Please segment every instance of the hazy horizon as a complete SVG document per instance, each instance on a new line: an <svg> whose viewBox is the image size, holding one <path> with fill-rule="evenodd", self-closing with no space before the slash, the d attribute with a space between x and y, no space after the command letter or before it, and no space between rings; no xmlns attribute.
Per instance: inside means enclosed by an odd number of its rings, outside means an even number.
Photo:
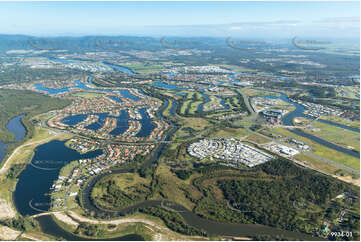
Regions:
<svg viewBox="0 0 361 242"><path fill-rule="evenodd" d="M0 2L0 21L7 23L0 26L0 34L14 34L51 37L56 36L92 36L96 35L113 36L148 36L152 37L167 36L192 37L225 37L229 36L242 38L272 40L288 39L294 36L300 36L308 38L359 40L360 30L359 2Z"/></svg>

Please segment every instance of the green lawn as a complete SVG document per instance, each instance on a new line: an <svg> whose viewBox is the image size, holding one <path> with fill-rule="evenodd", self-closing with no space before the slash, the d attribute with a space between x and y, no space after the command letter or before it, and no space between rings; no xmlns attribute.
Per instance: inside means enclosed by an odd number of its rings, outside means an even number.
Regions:
<svg viewBox="0 0 361 242"><path fill-rule="evenodd" d="M355 150L360 151L360 133L344 129L327 124L317 121L313 122L313 126L317 130L313 131L309 129L303 130L306 132L324 139L331 142L335 143L341 146L346 147L350 146L354 148Z"/></svg>
<svg viewBox="0 0 361 242"><path fill-rule="evenodd" d="M72 93L73 96L76 96L86 98L91 98L103 96L105 94L93 92L81 92L83 91L79 92Z"/></svg>
<svg viewBox="0 0 361 242"><path fill-rule="evenodd" d="M353 127L359 129L360 129L360 121L351 121L340 117L332 116L322 116L321 119L322 119L338 123L348 126Z"/></svg>

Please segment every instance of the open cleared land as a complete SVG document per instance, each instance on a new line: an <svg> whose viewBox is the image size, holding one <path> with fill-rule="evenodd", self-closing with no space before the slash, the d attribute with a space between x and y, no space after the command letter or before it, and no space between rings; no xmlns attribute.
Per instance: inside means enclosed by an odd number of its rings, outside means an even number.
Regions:
<svg viewBox="0 0 361 242"><path fill-rule="evenodd" d="M142 63L138 64L131 64L123 63L122 66L129 68L134 72L139 73L156 73L162 70L163 68L163 66L161 65L143 64Z"/></svg>
<svg viewBox="0 0 361 242"><path fill-rule="evenodd" d="M360 122L358 121L353 121L339 117L333 116L322 116L321 119L322 119L338 123L355 128L360 129Z"/></svg>
<svg viewBox="0 0 361 242"><path fill-rule="evenodd" d="M288 131L288 130L281 128L276 128L274 129L279 133L284 135L290 137L300 140L309 144L312 146L312 152L321 157L335 161L359 171L360 169L360 160L355 157L350 156L341 152L328 148L312 141L308 139L297 135Z"/></svg>
<svg viewBox="0 0 361 242"><path fill-rule="evenodd" d="M344 129L327 124L317 121L316 121L311 124L313 128L303 130L306 132L331 142L347 148L351 148L355 150L360 151L360 133Z"/></svg>
<svg viewBox="0 0 361 242"><path fill-rule="evenodd" d="M86 92L80 91L82 92L76 92L72 93L72 95L85 98L92 98L99 97L103 95L102 93L90 92Z"/></svg>

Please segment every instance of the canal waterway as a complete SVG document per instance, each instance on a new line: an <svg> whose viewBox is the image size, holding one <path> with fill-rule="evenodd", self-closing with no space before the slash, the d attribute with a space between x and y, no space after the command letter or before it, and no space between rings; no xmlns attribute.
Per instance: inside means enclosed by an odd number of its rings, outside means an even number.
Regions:
<svg viewBox="0 0 361 242"><path fill-rule="evenodd" d="M138 75L138 73L135 73L130 69L126 67L113 64L107 62L103 62L103 64L107 65L123 73L130 75Z"/></svg>
<svg viewBox="0 0 361 242"><path fill-rule="evenodd" d="M117 121L116 126L117 127L108 134L112 135L116 135L115 136L123 134L128 128L129 126L128 122L129 118L128 112L125 110L121 110L119 117L116 117Z"/></svg>
<svg viewBox="0 0 361 242"><path fill-rule="evenodd" d="M136 135L136 137L146 137L150 135L153 130L154 130L156 126L152 121L146 110L148 109L144 108L141 108L139 111L140 115L141 113L142 119L140 120L141 124L141 128L140 130Z"/></svg>
<svg viewBox="0 0 361 242"><path fill-rule="evenodd" d="M63 88L47 88L42 86L44 85L40 84L34 84L34 86L37 90L46 92L50 94L56 94L60 93L69 92L71 88L77 88L82 89L88 91L92 91L111 92L119 92L124 98L128 98L134 101L138 101L142 99L132 94L126 89L108 89L92 88L88 87L85 83L78 81L74 81L75 85Z"/></svg>
<svg viewBox="0 0 361 242"><path fill-rule="evenodd" d="M67 125L76 125L81 122L85 120L88 116L88 114L78 114L76 115L71 115L66 117L61 120L61 122Z"/></svg>
<svg viewBox="0 0 361 242"><path fill-rule="evenodd" d="M121 100L121 99L115 96L108 96L109 98L119 103L123 102Z"/></svg>
<svg viewBox="0 0 361 242"><path fill-rule="evenodd" d="M153 82L152 85L154 86L163 88L173 90L186 90L186 88L181 88L176 85L172 84L169 84L159 81L155 82Z"/></svg>
<svg viewBox="0 0 361 242"><path fill-rule="evenodd" d="M88 115L94 115L98 116L98 120L95 122L84 127L90 130L96 131L103 127L105 122L108 117L114 118L117 120L116 127L108 134L117 136L123 134L129 127L128 121L131 120L127 111L123 109L120 112L119 116L113 116L108 113L91 113L87 114L71 115L64 118L60 121L68 125L75 125L85 120ZM145 137L149 136L151 132L155 129L156 125L155 125L147 112L145 107L138 110L142 118L139 121L141 125L141 129L139 131L136 135L136 137Z"/></svg>

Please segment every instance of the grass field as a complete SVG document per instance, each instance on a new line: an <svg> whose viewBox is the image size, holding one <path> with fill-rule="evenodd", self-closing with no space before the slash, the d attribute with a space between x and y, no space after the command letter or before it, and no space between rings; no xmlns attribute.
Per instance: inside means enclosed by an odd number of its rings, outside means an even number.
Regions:
<svg viewBox="0 0 361 242"><path fill-rule="evenodd" d="M91 219L82 216L72 211L68 214L62 213L61 219L55 218L57 223L62 227L67 230L73 232L76 228L70 224L71 222L76 223L80 221L83 222L95 223L100 224L99 229L103 230L103 238L119 237L123 236L127 234L133 234L135 233L141 235L145 240L150 241L160 239L160 238L165 241L186 241L188 240L193 241L201 239L197 236L189 236L180 234L173 231L166 227L164 223L160 218L145 214L137 212L130 215L127 215L121 218L109 220Z"/></svg>
<svg viewBox="0 0 361 242"><path fill-rule="evenodd" d="M270 95L278 97L281 95L277 93L264 91L260 90L256 90L248 88L244 88L243 91L249 96L257 96L261 97L266 95Z"/></svg>
<svg viewBox="0 0 361 242"><path fill-rule="evenodd" d="M239 99L235 96L232 97L227 99L226 98L225 104L229 106L231 108L229 109L238 108L240 106ZM232 103L231 101L232 99Z"/></svg>
<svg viewBox="0 0 361 242"><path fill-rule="evenodd" d="M191 134L190 132L185 129L190 128L194 130L194 132L201 131L205 129L210 126L210 124L207 120L203 118L187 117L188 118L182 118L182 120L178 122L180 123L182 128L178 129L176 133L175 133L173 137L177 139L178 138L184 137L186 136L190 136Z"/></svg>
<svg viewBox="0 0 361 242"><path fill-rule="evenodd" d="M120 64L123 66L129 68L133 71L139 73L156 73L162 70L163 68L164 67L159 65L145 64Z"/></svg>
<svg viewBox="0 0 361 242"><path fill-rule="evenodd" d="M250 134L251 133L247 130L242 128L222 128L224 129L220 129L215 132L211 134L209 138L234 138L239 139L244 138Z"/></svg>
<svg viewBox="0 0 361 242"><path fill-rule="evenodd" d="M327 173L335 177L340 180L350 183L351 183L357 186L360 186L360 177L349 173L346 171L340 169L329 164L319 160L315 158L305 154L300 153L296 155L295 154L294 158L317 170L319 170Z"/></svg>
<svg viewBox="0 0 361 242"><path fill-rule="evenodd" d="M337 151L321 145L312 141L308 139L297 135L285 129L281 128L275 128L275 130L283 135L297 139L309 144L312 146L312 152L321 157L332 160L333 161L338 162L344 165L359 171L360 169L360 159L351 156Z"/></svg>
<svg viewBox="0 0 361 242"><path fill-rule="evenodd" d="M311 123L313 120L307 118L301 117L295 117L292 121L293 125L296 126L305 126Z"/></svg>
<svg viewBox="0 0 361 242"><path fill-rule="evenodd" d="M338 123L355 128L360 129L360 121L353 121L339 117L333 116L321 116L321 120L322 119Z"/></svg>
<svg viewBox="0 0 361 242"><path fill-rule="evenodd" d="M340 169L324 162L320 161L319 160L315 158L305 154L300 153L294 156L295 159L306 162L306 164L310 165L313 168L318 169L327 173L332 174L336 174L339 170ZM344 174L349 176L353 176L345 171L343 171Z"/></svg>
<svg viewBox="0 0 361 242"><path fill-rule="evenodd" d="M137 222L126 222L126 221L120 225L116 225L108 226L112 223L103 222L97 223L96 228L96 232L93 236L89 236L82 230L78 230L77 235L83 237L86 241L86 238L92 239L97 238L98 240L105 239L109 239L113 238L120 237L131 234L137 234L142 236L146 240L152 240L153 236L152 233L153 231L148 228L145 224ZM52 216L56 223L65 230L70 232L74 234L78 226L68 223L71 221L74 223L79 223L66 214L65 214L59 218L56 216Z"/></svg>
<svg viewBox="0 0 361 242"><path fill-rule="evenodd" d="M220 107L224 107L221 104L222 98L214 96L209 96L210 100L209 102L205 103L203 107L203 111L208 111L216 109L219 109L219 105Z"/></svg>
<svg viewBox="0 0 361 242"><path fill-rule="evenodd" d="M196 110L197 112L198 106L204 101L197 101L195 102L191 102L191 104L189 110L188 109L189 114L195 114Z"/></svg>
<svg viewBox="0 0 361 242"><path fill-rule="evenodd" d="M138 173L125 173L123 174L114 174L106 177L97 182L92 191L91 195L93 200L100 206L112 209L113 207L120 208L143 200L150 195L150 178L146 179L139 176Z"/></svg>
<svg viewBox="0 0 361 242"><path fill-rule="evenodd" d="M153 199L161 199L163 194L167 199L179 203L183 205L189 209L191 209L196 205L187 198L186 194L194 199L198 199L202 197L202 194L196 189L192 185L188 184L183 180L179 179L174 173L170 171L169 167L165 165L159 165L156 171L156 175L159 182L159 188L157 190L162 192L162 196L159 192L154 195Z"/></svg>
<svg viewBox="0 0 361 242"><path fill-rule="evenodd" d="M313 123L313 127L317 129L314 130L306 129L305 132L312 134L326 140L347 148L349 146L358 151L360 151L360 133L355 132L348 130L343 129L338 127L317 121L316 121L314 122Z"/></svg>
<svg viewBox="0 0 361 242"><path fill-rule="evenodd" d="M231 70L237 72L252 72L257 71L257 70L246 68L241 66L231 65L223 64L218 66L223 67Z"/></svg>
<svg viewBox="0 0 361 242"><path fill-rule="evenodd" d="M181 114L185 114L187 110L189 105L190 105L191 101L192 100L187 100L183 102L181 107L180 112Z"/></svg>
<svg viewBox="0 0 361 242"><path fill-rule="evenodd" d="M189 114L191 115L195 114L197 110L199 105L203 102L203 98L204 99L200 93L196 92L186 92L186 95L184 101L181 103L180 112L181 115ZM195 97L195 99L192 98Z"/></svg>
<svg viewBox="0 0 361 242"><path fill-rule="evenodd" d="M119 188L123 191L127 191L131 192L131 188L136 185L139 184L148 186L150 184L150 180L140 177L138 173L125 173L121 174L116 174L108 176L101 181L103 182L111 180L114 181ZM95 186L92 192L92 195L97 196L104 194L106 191L103 187L99 186Z"/></svg>
<svg viewBox="0 0 361 242"><path fill-rule="evenodd" d="M172 107L174 102L170 99L167 100L169 101L168 104L167 108L163 111L163 115L166 116L170 116L170 110Z"/></svg>
<svg viewBox="0 0 361 242"><path fill-rule="evenodd" d="M87 92L81 91L79 92L75 92L71 94L74 96L76 96L86 98L93 98L102 96L105 94L93 92Z"/></svg>
<svg viewBox="0 0 361 242"><path fill-rule="evenodd" d="M196 130L202 130L208 127L209 127L210 123L205 119L201 118L195 118L189 117L191 118L183 118L183 121L182 119L181 123L183 126L184 127L190 127Z"/></svg>
<svg viewBox="0 0 361 242"><path fill-rule="evenodd" d="M246 140L257 143L258 144L263 144L271 141L271 139L268 139L262 136L254 134L249 135L246 139Z"/></svg>
<svg viewBox="0 0 361 242"><path fill-rule="evenodd" d="M359 99L360 95L360 86L358 85L356 86L347 86L337 87L336 90L337 92L337 96L349 98L355 99Z"/></svg>

